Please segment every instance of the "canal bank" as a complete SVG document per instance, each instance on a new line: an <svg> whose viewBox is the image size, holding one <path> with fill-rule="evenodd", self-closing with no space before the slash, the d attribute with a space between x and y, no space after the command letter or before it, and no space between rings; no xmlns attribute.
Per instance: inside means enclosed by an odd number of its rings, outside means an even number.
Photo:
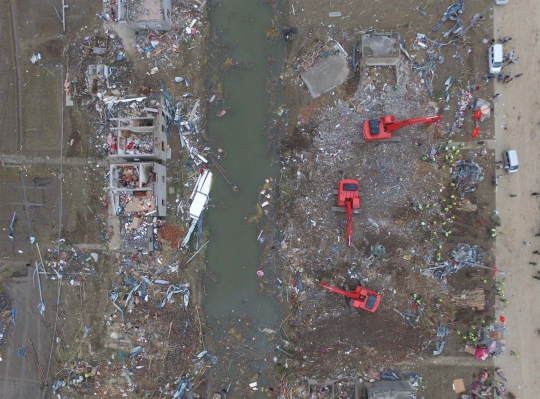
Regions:
<svg viewBox="0 0 540 399"><path fill-rule="evenodd" d="M277 8L254 1L230 1L212 4L210 15L212 30L210 41L210 59L208 65L208 96L216 95L216 100L209 104L208 115L209 144L217 159L219 166L212 188L212 209L208 217L211 241L207 253L207 276L205 283L206 336L220 362L210 378L209 390L228 388L238 393L251 388L247 385L257 379L260 385L266 385L267 370L276 355L273 330L280 321L279 310L274 300L275 287L270 256L266 250L272 243L274 184L278 171L274 148L280 131L285 125L285 114L279 108L281 97L281 85L277 84L284 52L284 46L278 28Z"/></svg>

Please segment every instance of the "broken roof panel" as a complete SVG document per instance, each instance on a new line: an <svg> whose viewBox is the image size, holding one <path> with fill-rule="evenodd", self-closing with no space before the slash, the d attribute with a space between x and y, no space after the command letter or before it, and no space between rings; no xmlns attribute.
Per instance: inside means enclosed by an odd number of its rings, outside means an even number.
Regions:
<svg viewBox="0 0 540 399"><path fill-rule="evenodd" d="M400 55L399 36L396 34L364 34L362 37L362 57L367 61L369 60L368 65L372 65L371 62L380 62L375 65L380 65L386 59L390 60L387 65L394 65L400 60Z"/></svg>
<svg viewBox="0 0 540 399"><path fill-rule="evenodd" d="M351 77L351 73L350 64L347 60L347 56L340 44L336 41L332 50L323 52L317 56L317 62L308 70L300 75L306 85L312 97L316 98L340 85Z"/></svg>
<svg viewBox="0 0 540 399"><path fill-rule="evenodd" d="M191 196L192 202L190 208L189 215L193 220L198 220L208 201L208 195L209 195L212 178L212 173L206 168L203 173L200 174L196 184L196 186Z"/></svg>

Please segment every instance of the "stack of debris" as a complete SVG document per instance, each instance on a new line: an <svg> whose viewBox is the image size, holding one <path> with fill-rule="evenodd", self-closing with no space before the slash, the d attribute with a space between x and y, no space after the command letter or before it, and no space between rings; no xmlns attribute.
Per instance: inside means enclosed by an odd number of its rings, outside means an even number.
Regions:
<svg viewBox="0 0 540 399"><path fill-rule="evenodd" d="M160 245L156 238L160 221L155 217L151 218L148 222L142 217L135 214L124 216L120 225L121 250L127 252L139 252L145 254L159 249Z"/></svg>
<svg viewBox="0 0 540 399"><path fill-rule="evenodd" d="M477 245L459 244L459 246L451 252L452 260L449 260L440 262L436 262L434 266L421 271L420 274L426 276L430 276L440 280L446 280L446 276L457 273L462 268L483 266L481 263L483 256L478 250Z"/></svg>
<svg viewBox="0 0 540 399"><path fill-rule="evenodd" d="M182 53L182 47L193 42L196 37L200 36L200 28L202 28L201 13L197 11L203 10L207 1L205 0L197 5L187 1L182 1L179 6L167 11L167 17L160 12L160 17L165 19L159 25L153 26L141 22L137 23L129 22L137 30L136 41L136 46L139 53L147 58L149 67L152 68L150 72L152 74L156 73L159 68L166 68L173 67L175 63L175 59ZM141 14L141 10L137 11L132 10L132 14ZM132 15L131 18L139 18L141 15L135 16ZM128 8L133 8L134 1Z"/></svg>
<svg viewBox="0 0 540 399"><path fill-rule="evenodd" d="M452 180L455 185L455 189L460 195L462 198L467 193L475 191L478 184L483 181L484 178L482 174L483 168L473 161L460 160L460 161L455 162L455 167L451 175Z"/></svg>
<svg viewBox="0 0 540 399"><path fill-rule="evenodd" d="M71 280L71 285L80 285L83 276L94 272L94 268L93 265L97 263L99 258L99 254L95 252L89 253L74 246L73 248L59 251L49 252L44 260L45 266L48 267L54 276L61 275L70 276Z"/></svg>
<svg viewBox="0 0 540 399"><path fill-rule="evenodd" d="M483 327L479 329L475 355L478 360L486 360L488 356L496 357L505 350L504 330L505 332L504 326L497 323L493 323L488 326Z"/></svg>
<svg viewBox="0 0 540 399"><path fill-rule="evenodd" d="M484 369L475 380L471 385L470 391L471 395L471 399L478 399L491 397L496 398L502 398L508 392L503 382L498 380L494 373L491 373ZM502 378L505 380L507 378Z"/></svg>
<svg viewBox="0 0 540 399"><path fill-rule="evenodd" d="M64 89L66 93L66 105L73 105L73 99L78 97L88 109L98 108L97 104L102 98L115 97L119 98L127 93L129 89L129 75L130 65L123 57L123 45L117 35L106 31L104 35L87 36L83 37L76 36L72 45L69 58L72 60L68 68L64 85ZM117 60L112 63L113 56Z"/></svg>

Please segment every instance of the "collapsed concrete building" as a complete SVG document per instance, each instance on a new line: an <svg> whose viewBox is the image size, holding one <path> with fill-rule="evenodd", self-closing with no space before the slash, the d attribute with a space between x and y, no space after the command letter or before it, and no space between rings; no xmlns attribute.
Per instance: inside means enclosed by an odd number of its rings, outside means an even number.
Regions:
<svg viewBox="0 0 540 399"><path fill-rule="evenodd" d="M107 151L110 162L109 181L110 200L115 221L111 221L114 230L120 237L119 241L115 241L115 248L123 251L148 253L155 249L158 226L163 222L157 219L167 215L167 184L166 161L171 157L167 137L167 124L170 117L164 103L164 96L160 96L112 99L107 109L110 124L107 137Z"/></svg>
<svg viewBox="0 0 540 399"><path fill-rule="evenodd" d="M140 216L166 216L166 167L156 162L140 162L138 163L131 163L111 164L109 177L111 198L114 210L116 215L131 215L136 214Z"/></svg>
<svg viewBox="0 0 540 399"><path fill-rule="evenodd" d="M172 0L131 0L126 2L118 2L118 16L119 20L127 22L133 29L138 30L147 29L161 31L169 31L172 27Z"/></svg>
<svg viewBox="0 0 540 399"><path fill-rule="evenodd" d="M396 83L399 83L399 69L401 57L400 50L400 38L398 34L392 33L367 33L361 35L361 61L360 68L363 78L365 75L365 68L375 66L391 66L395 67L396 73Z"/></svg>
<svg viewBox="0 0 540 399"><path fill-rule="evenodd" d="M88 89L91 95L96 96L101 89L105 90L112 89L112 91L120 95L120 91L117 89L113 89L110 81L110 77L112 76L116 69L117 68L112 68L104 64L99 64L95 65L88 65L86 73L86 81Z"/></svg>
<svg viewBox="0 0 540 399"><path fill-rule="evenodd" d="M168 144L166 130L166 119L165 110L163 106L163 96L159 100L160 108L152 108L146 107L142 109L146 116L140 116L117 118L109 118L113 125L110 129L111 131L111 140L113 151L109 151L109 157L114 159L119 158L129 161L161 161L165 162L169 157L170 151Z"/></svg>
<svg viewBox="0 0 540 399"><path fill-rule="evenodd" d="M167 203L166 196L166 167L156 162L140 162L136 163L122 163L110 165L109 181L110 197L112 208L119 221L120 250L128 252L138 252L149 253L155 249L154 245L156 241L158 217L166 216Z"/></svg>

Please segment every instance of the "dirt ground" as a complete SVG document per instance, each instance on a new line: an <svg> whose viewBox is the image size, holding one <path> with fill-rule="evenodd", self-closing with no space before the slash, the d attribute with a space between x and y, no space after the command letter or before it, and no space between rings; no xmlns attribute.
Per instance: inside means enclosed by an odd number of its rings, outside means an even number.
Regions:
<svg viewBox="0 0 540 399"><path fill-rule="evenodd" d="M471 113L467 110L462 128L455 128L456 111L465 92L490 101L493 95L493 84L482 78L487 68L486 52L493 35L489 0L466 5L462 18L466 24L475 13L485 11L484 17L457 44L442 47L438 55L445 60L436 67L432 84L434 95L430 97L421 80L405 58L399 87L393 88L396 79L391 68L370 68L367 76L357 76L317 99L312 99L300 80L298 68L317 43L333 37L350 55L362 30L372 27L377 32L397 32L403 35L404 46L418 64L425 59L425 51L411 44L418 31L432 39L443 42L442 34L452 26L447 21L437 34L430 32L450 2L428 2L425 16L414 10L420 4L416 1L392 2L340 2L288 1L289 26L296 29L288 43L288 59L284 82L289 110L288 136L282 140L281 221L281 255L287 282L295 286L300 279L306 292L290 296L284 306L293 310L293 316L286 324L285 334L295 343L299 362L298 373L319 378L367 373L420 357L431 358L436 342L436 328L439 321L451 328L447 348L440 359L461 356L465 341L458 333L493 320L494 282L488 271L476 269L463 270L441 283L418 274L435 260L436 252L444 260L459 243L477 244L484 254L483 264L493 265L492 212L495 208L491 179L494 161L493 118L482 123L479 136L471 141L474 124ZM402 138L400 143L362 143L362 122L366 119L395 114L398 120L443 114L441 124L424 127L420 125L405 128L395 133ZM443 147L457 146L463 143L454 159L473 160L484 168L484 180L473 193L459 197L451 186ZM319 288L321 280L340 287L345 282L353 286L358 282L382 294L381 306L376 314L358 313L350 310L342 298ZM347 248L345 241L346 219L344 214L332 213L338 181L343 178L359 179L362 205L359 214L353 216L352 248ZM477 287L484 290L487 305L483 310L459 309L449 299ZM418 328L412 329L396 311L403 312L415 295L422 298L424 313ZM426 397L457 397L447 385L442 389L423 392ZM444 101L444 81L450 76L456 76L448 104ZM385 246L386 255L380 258L371 256L371 248L378 244ZM441 376L430 366L423 376L426 383ZM468 204L476 204L478 211L464 211ZM341 11L341 17L330 18L328 12ZM455 208L445 211L447 204L453 204ZM435 160L426 162L432 154Z"/></svg>
<svg viewBox="0 0 540 399"><path fill-rule="evenodd" d="M502 224L497 240L497 263L513 273L506 280L505 291L509 301L507 305L498 303L497 313L505 316L508 324L507 347L519 354L519 358L510 355L508 351L497 358L495 364L505 370L509 381L508 386L518 397L531 398L540 396L540 388L535 372L538 362L538 345L539 311L536 305L540 292L539 282L531 278L538 273L538 266L529 262L538 263L538 256L532 253L540 247L537 235L539 223L538 210L538 199L530 194L539 191L540 183L537 165L538 159L538 94L532 88L538 84L538 54L529 50L537 45L539 36L538 17L540 13L540 5L536 2L525 1L518 7L511 3L495 10L495 30L497 37L509 36L513 39L505 45L505 52L514 50L520 61L504 70L514 76L523 72L523 76L506 85L497 84L494 91L501 93L500 101L495 106L496 112L495 129L497 141L497 158L504 150L517 149L520 165L518 173L501 178L497 191L497 209L500 213ZM530 246L522 244L530 241Z"/></svg>

